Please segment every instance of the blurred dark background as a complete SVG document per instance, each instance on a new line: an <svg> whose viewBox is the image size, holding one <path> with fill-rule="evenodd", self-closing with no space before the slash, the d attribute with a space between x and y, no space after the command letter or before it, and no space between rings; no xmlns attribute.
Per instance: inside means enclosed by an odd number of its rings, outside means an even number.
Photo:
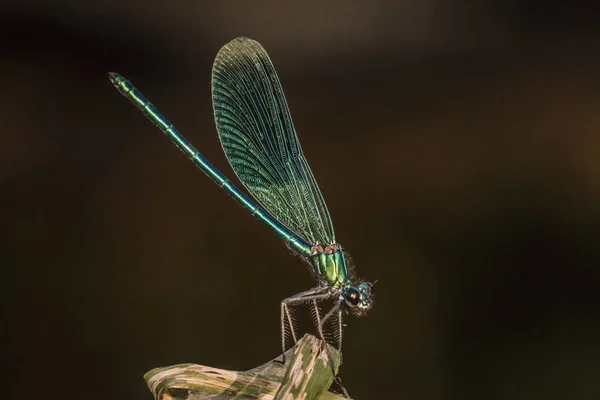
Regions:
<svg viewBox="0 0 600 400"><path fill-rule="evenodd" d="M265 2L43 1L4 0L0 6L0 259L2 270L1 331L4 396L34 396L49 399L151 399L141 375L154 367L190 362L238 370L248 369L279 355L279 300L313 286L309 272L273 234L215 186L109 84L107 71L123 73L226 175L235 178L221 150L212 118L210 71L218 48L237 36L248 36L264 44L278 70L306 156L325 195L340 241L354 257L359 276L378 281L376 306L366 319L347 318L342 375L347 389L356 399L600 399L600 251L597 244L600 230L600 64L598 9L592 2L520 1L463 2L406 0L401 2L309 1L282 4Z"/></svg>

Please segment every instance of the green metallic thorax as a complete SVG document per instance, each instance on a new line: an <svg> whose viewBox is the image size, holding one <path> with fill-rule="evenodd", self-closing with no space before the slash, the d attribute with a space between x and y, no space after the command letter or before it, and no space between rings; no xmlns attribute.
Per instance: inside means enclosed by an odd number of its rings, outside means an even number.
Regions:
<svg viewBox="0 0 600 400"><path fill-rule="evenodd" d="M347 263L344 252L339 245L329 245L324 249L320 246L317 245L312 248L311 254L307 257L316 275L327 282L332 288L341 289L347 284L349 280Z"/></svg>

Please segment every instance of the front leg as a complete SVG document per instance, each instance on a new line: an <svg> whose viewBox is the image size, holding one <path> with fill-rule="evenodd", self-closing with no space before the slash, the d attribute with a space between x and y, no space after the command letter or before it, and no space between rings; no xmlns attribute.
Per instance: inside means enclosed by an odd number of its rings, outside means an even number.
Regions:
<svg viewBox="0 0 600 400"><path fill-rule="evenodd" d="M343 327L342 320L342 312L344 304L344 300L342 297L323 318L320 322L319 330L321 334L323 328L328 320L337 312L338 325L337 330L337 337L338 351L342 352L341 351L342 343L342 331Z"/></svg>

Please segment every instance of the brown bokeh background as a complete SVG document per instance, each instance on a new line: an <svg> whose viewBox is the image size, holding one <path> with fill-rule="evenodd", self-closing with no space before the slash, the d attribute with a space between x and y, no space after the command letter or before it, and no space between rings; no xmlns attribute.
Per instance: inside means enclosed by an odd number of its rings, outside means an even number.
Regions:
<svg viewBox="0 0 600 400"><path fill-rule="evenodd" d="M600 101L598 8L583 2L501 1L456 3L442 0L386 2L278 2L30 1L4 0L0 6L0 260L2 269L1 332L4 396L55 399L150 399L141 375L153 367L189 362L245 370L276 356L279 350L279 301L314 284L305 266L270 232L199 172L108 83L108 70L126 75L226 175L235 178L220 148L212 117L210 79L212 60L221 46L238 35L257 39L268 50L280 75L303 147L333 215L338 240L352 253L360 277L378 281L376 306L366 319L347 318L342 374L347 389L356 399L600 399Z"/></svg>

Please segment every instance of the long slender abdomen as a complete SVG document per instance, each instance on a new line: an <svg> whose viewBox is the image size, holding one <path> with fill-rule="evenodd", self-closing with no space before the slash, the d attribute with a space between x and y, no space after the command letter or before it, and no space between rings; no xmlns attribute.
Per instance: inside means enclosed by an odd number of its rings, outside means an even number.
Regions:
<svg viewBox="0 0 600 400"><path fill-rule="evenodd" d="M216 168L198 151L190 144L187 140L154 106L150 101L125 78L115 73L109 73L110 80L120 93L128 99L185 154L212 180L220 186L243 207L250 211L252 215L266 224L293 250L304 256L309 256L311 246L292 233L243 193Z"/></svg>

